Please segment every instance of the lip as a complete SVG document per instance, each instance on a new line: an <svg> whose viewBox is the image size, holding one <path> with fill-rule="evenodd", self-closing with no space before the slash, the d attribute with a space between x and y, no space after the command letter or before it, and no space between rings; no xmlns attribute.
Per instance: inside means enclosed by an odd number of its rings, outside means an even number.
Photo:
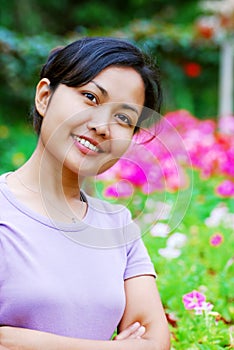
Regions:
<svg viewBox="0 0 234 350"><path fill-rule="evenodd" d="M82 153L92 155L97 155L101 153L104 153L104 150L101 148L99 143L95 140L89 137L80 135L72 134L72 137L75 144L80 150ZM75 139L75 137L78 137L85 140L89 141L90 143L98 148L99 152L94 151L81 144L78 140Z"/></svg>
<svg viewBox="0 0 234 350"><path fill-rule="evenodd" d="M74 135L77 136L88 141L92 144L99 148L101 151L101 147L100 147L98 142L91 138L85 136L79 135Z"/></svg>

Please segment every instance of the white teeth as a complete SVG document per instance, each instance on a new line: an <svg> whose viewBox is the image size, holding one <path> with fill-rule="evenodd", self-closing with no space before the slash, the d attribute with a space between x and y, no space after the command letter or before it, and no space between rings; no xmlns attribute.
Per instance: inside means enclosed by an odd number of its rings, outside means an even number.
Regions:
<svg viewBox="0 0 234 350"><path fill-rule="evenodd" d="M75 139L79 142L84 146L89 149L96 152L99 152L99 150L96 146L92 144L87 140L86 140L74 135L74 139Z"/></svg>

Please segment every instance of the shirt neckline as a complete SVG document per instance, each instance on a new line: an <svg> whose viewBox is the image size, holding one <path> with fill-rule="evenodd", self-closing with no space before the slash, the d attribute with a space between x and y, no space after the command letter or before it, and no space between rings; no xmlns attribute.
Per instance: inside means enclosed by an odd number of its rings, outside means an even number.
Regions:
<svg viewBox="0 0 234 350"><path fill-rule="evenodd" d="M0 186L0 190L2 193L13 206L26 215L32 219L37 221L45 225L53 228L58 230L62 230L71 232L84 229L87 227L88 219L90 216L90 207L88 197L82 189L82 196L84 197L87 204L87 208L86 213L83 219L75 223L68 223L56 221L38 213L25 204L20 201L14 194L9 187L7 183L7 176L13 172L8 172L0 175L0 183L3 186Z"/></svg>

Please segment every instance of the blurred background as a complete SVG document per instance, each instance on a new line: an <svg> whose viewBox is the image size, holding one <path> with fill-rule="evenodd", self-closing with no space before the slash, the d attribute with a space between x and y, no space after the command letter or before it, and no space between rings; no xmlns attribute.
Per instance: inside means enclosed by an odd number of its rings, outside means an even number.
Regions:
<svg viewBox="0 0 234 350"><path fill-rule="evenodd" d="M134 41L155 58L161 68L164 91L164 112L182 108L187 109L199 118L216 118L218 114L219 78L220 55L222 43L232 31L234 25L230 13L231 0L217 1L223 3L223 7L208 6L197 0L127 0L85 1L63 0L59 1L53 0L1 0L0 25L0 86L1 106L0 115L1 119L18 121L23 119L28 114L29 106L32 101L40 67L50 49L84 35L110 35L127 38Z"/></svg>

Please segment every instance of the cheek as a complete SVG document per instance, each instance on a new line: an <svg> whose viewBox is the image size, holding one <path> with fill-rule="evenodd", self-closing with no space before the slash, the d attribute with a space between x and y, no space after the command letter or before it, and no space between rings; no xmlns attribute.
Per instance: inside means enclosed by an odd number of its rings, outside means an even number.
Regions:
<svg viewBox="0 0 234 350"><path fill-rule="evenodd" d="M55 155L61 155L59 156L65 158L66 153L69 152L69 148L67 148L71 145L67 143L68 133L68 129L64 120L61 120L54 115L50 114L47 114L44 118L42 125L40 136L40 138L45 149L51 153Z"/></svg>
<svg viewBox="0 0 234 350"><path fill-rule="evenodd" d="M113 141L112 140L111 153L109 157L109 160L105 160L105 161L100 167L97 173L100 174L105 171L111 168L123 155L128 149L131 143L131 139L127 138L120 138Z"/></svg>
<svg viewBox="0 0 234 350"><path fill-rule="evenodd" d="M128 149L131 143L132 139L132 133L130 136L129 134L125 135L124 134L120 137L122 138L115 139L112 143L112 155L115 157L120 158Z"/></svg>

